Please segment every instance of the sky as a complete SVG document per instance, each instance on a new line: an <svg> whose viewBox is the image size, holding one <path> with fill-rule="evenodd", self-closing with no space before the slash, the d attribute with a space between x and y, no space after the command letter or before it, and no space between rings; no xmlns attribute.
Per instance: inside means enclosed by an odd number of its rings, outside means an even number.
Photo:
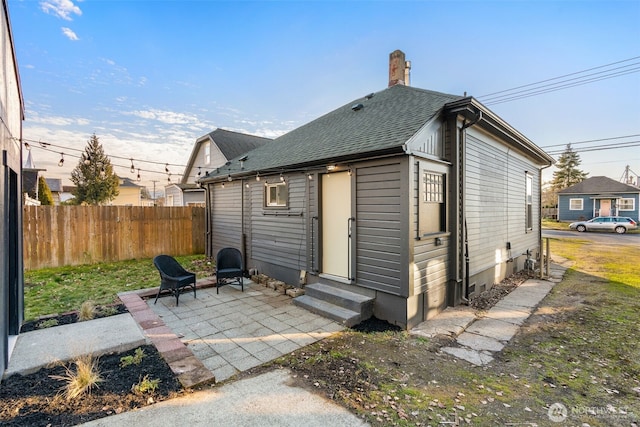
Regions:
<svg viewBox="0 0 640 427"><path fill-rule="evenodd" d="M627 165L632 173L640 174L640 59L640 0L484 1L330 1L8 0L9 12L25 107L22 139L30 144L33 161L46 178L63 178L63 185L71 185L70 175L92 134L97 136L119 176L135 180L140 169L141 185L162 187L179 181L197 138L219 128L275 138L353 100L387 87L389 53L400 48L411 63L411 86L457 95L470 94L554 157L570 142L582 161L580 168L591 176L606 176L620 181ZM572 87L546 86L533 96L521 97L532 92L516 93L508 102L496 102L489 94L525 86L513 92L535 89L538 81ZM552 179L553 167L544 171L543 180Z"/></svg>

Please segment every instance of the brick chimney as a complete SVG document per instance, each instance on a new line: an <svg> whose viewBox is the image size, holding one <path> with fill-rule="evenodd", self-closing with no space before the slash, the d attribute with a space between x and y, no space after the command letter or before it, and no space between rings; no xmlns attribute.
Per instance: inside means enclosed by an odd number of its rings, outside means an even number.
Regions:
<svg viewBox="0 0 640 427"><path fill-rule="evenodd" d="M401 50L396 50L389 55L389 87L399 84L410 86L410 76L411 62L405 60L405 55Z"/></svg>

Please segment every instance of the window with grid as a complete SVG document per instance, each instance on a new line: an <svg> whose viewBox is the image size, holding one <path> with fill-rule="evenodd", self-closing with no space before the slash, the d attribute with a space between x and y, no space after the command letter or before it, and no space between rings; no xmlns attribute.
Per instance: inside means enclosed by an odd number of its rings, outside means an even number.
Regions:
<svg viewBox="0 0 640 427"><path fill-rule="evenodd" d="M446 231L445 192L445 175L440 173L436 173L429 171L424 171L422 175L422 203L419 209L420 215L419 221L421 234L437 233Z"/></svg>

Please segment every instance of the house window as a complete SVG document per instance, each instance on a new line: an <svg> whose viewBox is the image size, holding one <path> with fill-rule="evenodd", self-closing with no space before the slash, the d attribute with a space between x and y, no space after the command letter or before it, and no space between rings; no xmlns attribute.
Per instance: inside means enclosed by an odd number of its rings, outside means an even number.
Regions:
<svg viewBox="0 0 640 427"><path fill-rule="evenodd" d="M533 227L533 177L527 174L526 177L526 229L530 231Z"/></svg>
<svg viewBox="0 0 640 427"><path fill-rule="evenodd" d="M265 184L265 205L268 207L287 207L287 183L276 183L274 184Z"/></svg>
<svg viewBox="0 0 640 427"><path fill-rule="evenodd" d="M420 214L420 233L425 234L434 233L446 231L445 212L445 175L428 171L424 171L422 175L422 203L419 210Z"/></svg>
<svg viewBox="0 0 640 427"><path fill-rule="evenodd" d="M569 202L569 210L583 210L583 199L570 199Z"/></svg>
<svg viewBox="0 0 640 427"><path fill-rule="evenodd" d="M634 211L635 209L635 199L631 198L622 198L618 200L618 210L621 211Z"/></svg>
<svg viewBox="0 0 640 427"><path fill-rule="evenodd" d="M204 161L205 165L209 165L211 162L211 144L212 143L208 142L205 144L204 151Z"/></svg>

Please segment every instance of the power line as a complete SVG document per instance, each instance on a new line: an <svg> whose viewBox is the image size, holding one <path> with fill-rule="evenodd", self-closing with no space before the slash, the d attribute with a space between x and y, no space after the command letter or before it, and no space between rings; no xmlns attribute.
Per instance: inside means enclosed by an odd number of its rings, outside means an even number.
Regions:
<svg viewBox="0 0 640 427"><path fill-rule="evenodd" d="M488 105L492 105L530 97L537 95L577 86L634 73L640 72L640 62L636 62L592 73L590 71L597 70L615 65L637 60L639 56L575 72L504 90L477 97L484 103ZM580 75L579 77L565 78Z"/></svg>
<svg viewBox="0 0 640 427"><path fill-rule="evenodd" d="M626 148L640 146L640 140L636 141L631 141L623 143L603 145L598 147L589 147L580 149L575 151L579 153L583 152L602 151L606 150ZM547 154L551 155L555 155L564 153L564 150L554 150L552 151L547 151Z"/></svg>
<svg viewBox="0 0 640 427"><path fill-rule="evenodd" d="M569 144L574 145L587 143L605 141L617 139L621 139L640 136L640 134L635 134L631 135L621 136L605 138L589 140L573 142L570 142L566 144L559 144L542 146L539 148L548 148L552 147L565 146Z"/></svg>
<svg viewBox="0 0 640 427"><path fill-rule="evenodd" d="M638 59L640 59L640 56L627 59L595 67L579 71L540 81L524 85L518 86L513 88L500 91L480 96L479 98L489 97L498 94L539 84L571 76L606 67Z"/></svg>

